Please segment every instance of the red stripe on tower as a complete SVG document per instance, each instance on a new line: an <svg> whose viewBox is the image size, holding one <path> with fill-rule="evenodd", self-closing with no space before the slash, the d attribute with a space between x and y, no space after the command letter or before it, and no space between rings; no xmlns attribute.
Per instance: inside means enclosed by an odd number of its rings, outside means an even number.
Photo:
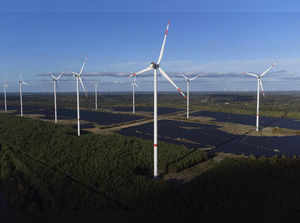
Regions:
<svg viewBox="0 0 300 223"><path fill-rule="evenodd" d="M153 146L157 148L159 146L157 144L153 144L155 145Z"/></svg>
<svg viewBox="0 0 300 223"><path fill-rule="evenodd" d="M132 75L133 77L136 76L136 73L133 73Z"/></svg>

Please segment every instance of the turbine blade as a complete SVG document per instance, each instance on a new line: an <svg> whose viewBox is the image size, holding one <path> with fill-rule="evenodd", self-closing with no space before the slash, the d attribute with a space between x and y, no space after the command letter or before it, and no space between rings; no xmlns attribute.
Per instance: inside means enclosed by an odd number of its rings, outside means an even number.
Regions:
<svg viewBox="0 0 300 223"><path fill-rule="evenodd" d="M162 75L163 76L173 85L182 96L186 98L185 94L183 93L179 87L177 87L177 86L167 74L159 67L159 70Z"/></svg>
<svg viewBox="0 0 300 223"><path fill-rule="evenodd" d="M80 71L79 74L80 76L82 74L84 67L86 63L87 57L85 58Z"/></svg>
<svg viewBox="0 0 300 223"><path fill-rule="evenodd" d="M86 96L87 96L87 94L86 89L84 85L81 77L78 77L82 88L83 88L84 91Z"/></svg>
<svg viewBox="0 0 300 223"><path fill-rule="evenodd" d="M160 53L157 63L158 64L160 64L161 60L163 56L165 46L166 40L168 34L168 30L169 28L170 22L168 22L164 36L164 37Z"/></svg>
<svg viewBox="0 0 300 223"><path fill-rule="evenodd" d="M276 65L274 64L271 65L271 66L260 75L262 77L268 72Z"/></svg>
<svg viewBox="0 0 300 223"><path fill-rule="evenodd" d="M130 75L129 77L134 77L140 74L144 73L153 69L151 65L146 68L137 72Z"/></svg>
<svg viewBox="0 0 300 223"><path fill-rule="evenodd" d="M195 77L191 78L190 77L190 81L197 79L199 77L200 77L201 74L196 75Z"/></svg>
<svg viewBox="0 0 300 223"><path fill-rule="evenodd" d="M136 78L134 78L133 84L135 87L139 87L138 86L136 82Z"/></svg>
<svg viewBox="0 0 300 223"><path fill-rule="evenodd" d="M264 91L262 81L260 78L259 83L260 87L262 91L263 97L264 95Z"/></svg>
<svg viewBox="0 0 300 223"><path fill-rule="evenodd" d="M53 74L54 73L49 72L49 76L53 79L55 78Z"/></svg>
<svg viewBox="0 0 300 223"><path fill-rule="evenodd" d="M185 81L188 81L189 79L185 74L181 75L184 77Z"/></svg>
<svg viewBox="0 0 300 223"><path fill-rule="evenodd" d="M58 80L63 76L64 72L63 72L55 79Z"/></svg>
<svg viewBox="0 0 300 223"><path fill-rule="evenodd" d="M255 73L247 72L245 73L243 73L251 76L252 76L257 78L259 75Z"/></svg>

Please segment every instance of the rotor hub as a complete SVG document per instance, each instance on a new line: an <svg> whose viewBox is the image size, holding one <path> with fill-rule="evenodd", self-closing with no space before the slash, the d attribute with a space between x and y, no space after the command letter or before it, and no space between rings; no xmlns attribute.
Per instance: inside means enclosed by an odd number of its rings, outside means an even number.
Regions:
<svg viewBox="0 0 300 223"><path fill-rule="evenodd" d="M152 64L153 69L158 69L159 68L159 64L158 64L154 62L150 63Z"/></svg>

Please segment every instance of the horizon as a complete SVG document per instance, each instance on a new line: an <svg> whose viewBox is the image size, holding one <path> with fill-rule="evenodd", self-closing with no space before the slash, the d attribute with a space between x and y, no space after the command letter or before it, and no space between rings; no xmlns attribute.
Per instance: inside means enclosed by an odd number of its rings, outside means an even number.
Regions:
<svg viewBox="0 0 300 223"><path fill-rule="evenodd" d="M189 91L195 94L223 94L248 94L246 93L253 94L257 94L256 90L249 91L243 90L245 91L216 91L212 90L210 91ZM117 94L115 95L122 94L132 94L132 91L97 91L99 95L102 94ZM281 90L278 91L276 90L272 91L265 91L265 96L266 98L268 93L300 93L300 90L285 90L287 91ZM33 91L22 91L23 95L27 94L48 94L53 95L53 92L49 91L43 91L39 92ZM169 94L176 95L180 96L178 92L172 91L158 91L158 94ZM57 94L67 94L72 93L76 94L76 91L57 91ZM153 91L139 91L135 90L135 93L144 94L153 94ZM14 94L19 95L19 91L15 91L13 92L7 92L7 95L12 94ZM96 93L93 90L85 92L88 94L92 94ZM84 95L86 93L84 92L79 92L80 95ZM0 95L4 94L0 91Z"/></svg>

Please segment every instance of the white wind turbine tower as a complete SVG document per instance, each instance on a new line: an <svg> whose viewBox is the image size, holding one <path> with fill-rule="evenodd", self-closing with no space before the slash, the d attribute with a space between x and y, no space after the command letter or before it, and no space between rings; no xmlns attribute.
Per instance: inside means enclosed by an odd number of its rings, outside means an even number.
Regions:
<svg viewBox="0 0 300 223"><path fill-rule="evenodd" d="M164 37L159 57L157 63L153 62L146 68L130 75L134 77L145 72L153 70L154 74L154 177L158 177L158 161L157 154L158 156L157 131L157 72L159 72L176 88L181 95L185 97L184 93L176 85L171 79L160 66L160 64L164 51L169 25L171 23L168 23L164 36Z"/></svg>
<svg viewBox="0 0 300 223"><path fill-rule="evenodd" d="M132 95L133 109L132 107L133 111L132 109L133 114L135 114L135 87L137 87L138 86L136 82L136 76L134 76L134 77L131 84L132 86L132 92L133 90Z"/></svg>
<svg viewBox="0 0 300 223"><path fill-rule="evenodd" d="M6 83L5 82L3 86L4 94L4 107L6 113L7 111L7 104L6 89L8 88L8 84Z"/></svg>
<svg viewBox="0 0 300 223"><path fill-rule="evenodd" d="M272 64L269 68L260 74L253 73L249 72L245 73L249 75L257 78L257 107L256 124L256 131L259 131L259 100L260 88L262 91L263 97L264 95L264 91L262 81L262 77L268 72L276 65L274 64Z"/></svg>
<svg viewBox="0 0 300 223"><path fill-rule="evenodd" d="M28 83L23 81L21 77L19 81L18 80L19 86L20 100L20 116L23 117L23 108L22 93L22 89L23 85L28 85Z"/></svg>
<svg viewBox="0 0 300 223"><path fill-rule="evenodd" d="M49 73L51 77L53 82L54 96L54 102L55 118L55 123L57 123L57 110L56 95L56 91L57 81L62 77L64 73L63 72L58 76L57 77L52 74L54 73Z"/></svg>
<svg viewBox="0 0 300 223"><path fill-rule="evenodd" d="M81 85L84 90L85 91L86 91L82 80L81 75L83 71L84 67L86 63L86 59L85 59L82 65L81 69L79 73L73 72L72 73L74 77L76 80L77 97L77 118L78 136L80 136L80 118L79 101L79 81Z"/></svg>
<svg viewBox="0 0 300 223"><path fill-rule="evenodd" d="M94 83L95 91L95 110L99 109L98 108L98 89L99 83L97 82Z"/></svg>
<svg viewBox="0 0 300 223"><path fill-rule="evenodd" d="M189 99L190 87L190 83L193 79L194 80L200 76L200 74L192 78L188 78L187 76L183 74L183 76L186 82L187 86L186 85L187 100L187 109L186 116L188 120L189 118Z"/></svg>

